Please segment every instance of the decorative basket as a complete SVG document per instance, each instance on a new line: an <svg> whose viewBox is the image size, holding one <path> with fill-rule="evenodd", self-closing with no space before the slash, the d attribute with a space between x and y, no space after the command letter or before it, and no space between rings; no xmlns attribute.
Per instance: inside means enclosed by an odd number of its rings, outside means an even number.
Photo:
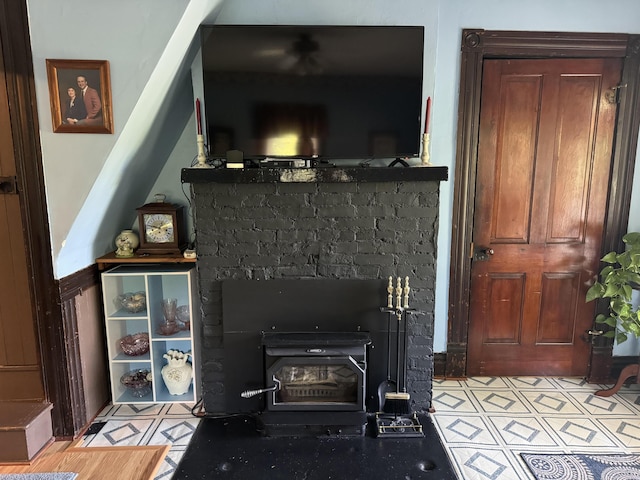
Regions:
<svg viewBox="0 0 640 480"><path fill-rule="evenodd" d="M149 350L149 336L147 332L140 332L134 334L128 335L120 339L119 343L125 355L134 356L138 356L146 354Z"/></svg>

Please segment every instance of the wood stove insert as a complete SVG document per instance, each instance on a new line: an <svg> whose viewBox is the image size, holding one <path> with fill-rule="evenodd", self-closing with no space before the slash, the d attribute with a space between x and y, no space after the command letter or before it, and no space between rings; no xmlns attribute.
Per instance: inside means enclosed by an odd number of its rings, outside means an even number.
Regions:
<svg viewBox="0 0 640 480"><path fill-rule="evenodd" d="M368 332L269 332L261 334L264 353L265 382L273 385L266 387L265 410L262 415L267 435L315 434L364 435L367 419L365 403L367 368L367 346L372 342Z"/></svg>

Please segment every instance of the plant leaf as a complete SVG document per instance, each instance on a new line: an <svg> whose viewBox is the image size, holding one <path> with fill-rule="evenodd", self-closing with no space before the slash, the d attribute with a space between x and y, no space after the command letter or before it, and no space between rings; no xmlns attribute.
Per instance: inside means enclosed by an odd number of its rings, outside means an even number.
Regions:
<svg viewBox="0 0 640 480"><path fill-rule="evenodd" d="M640 232L630 232L626 234L625 234L622 239L626 244L632 246L636 246L640 245Z"/></svg>
<svg viewBox="0 0 640 480"><path fill-rule="evenodd" d="M593 300L598 298L602 298L605 291L605 287L601 284L598 282L596 282L589 288L586 294L586 302L588 302L593 301Z"/></svg>

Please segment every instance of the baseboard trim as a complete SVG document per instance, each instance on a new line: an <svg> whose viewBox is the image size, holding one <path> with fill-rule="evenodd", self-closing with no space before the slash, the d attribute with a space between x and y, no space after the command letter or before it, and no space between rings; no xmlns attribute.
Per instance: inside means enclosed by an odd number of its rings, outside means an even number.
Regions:
<svg viewBox="0 0 640 480"><path fill-rule="evenodd" d="M447 352L441 352L439 353L434 353L434 378L446 378L446 362Z"/></svg>

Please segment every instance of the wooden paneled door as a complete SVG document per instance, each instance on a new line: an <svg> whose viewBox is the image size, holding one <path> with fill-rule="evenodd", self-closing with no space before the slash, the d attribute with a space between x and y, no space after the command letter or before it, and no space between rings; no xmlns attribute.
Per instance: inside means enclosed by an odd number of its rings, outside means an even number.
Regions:
<svg viewBox="0 0 640 480"><path fill-rule="evenodd" d="M483 68L475 203L472 234L474 255L471 266L471 279L467 368L467 375L586 375L588 370L591 340L587 332L593 326L594 304L584 302L586 290L598 270L606 213L617 105L611 99L621 77L622 59L591 59L485 59Z"/></svg>
<svg viewBox="0 0 640 480"><path fill-rule="evenodd" d="M0 401L13 400L32 400L45 398L36 330L33 295L30 287L27 244L20 202L14 146L8 99L6 72L3 55L0 55L0 386ZM0 37L0 53L3 51Z"/></svg>

